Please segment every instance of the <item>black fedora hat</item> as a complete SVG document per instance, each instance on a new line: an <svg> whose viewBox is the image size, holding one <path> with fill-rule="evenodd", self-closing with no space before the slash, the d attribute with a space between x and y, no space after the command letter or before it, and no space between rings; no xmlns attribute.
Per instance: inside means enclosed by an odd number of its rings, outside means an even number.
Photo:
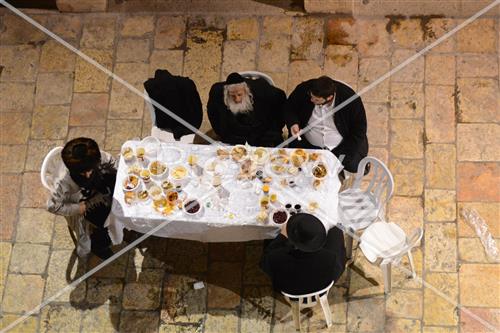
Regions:
<svg viewBox="0 0 500 333"><path fill-rule="evenodd" d="M321 249L325 244L327 235L325 227L321 221L313 215L304 213L294 214L288 221L286 229L289 241L298 249L304 252L315 252Z"/></svg>
<svg viewBox="0 0 500 333"><path fill-rule="evenodd" d="M229 85L242 83L245 82L245 78L238 73L234 72L229 74L225 82L225 85Z"/></svg>

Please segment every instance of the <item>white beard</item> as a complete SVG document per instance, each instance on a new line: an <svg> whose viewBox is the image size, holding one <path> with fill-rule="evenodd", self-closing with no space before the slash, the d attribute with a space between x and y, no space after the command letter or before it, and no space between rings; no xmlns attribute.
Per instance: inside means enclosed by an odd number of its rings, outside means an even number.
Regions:
<svg viewBox="0 0 500 333"><path fill-rule="evenodd" d="M243 99L241 103L236 103L230 99L227 102L227 106L230 111L234 114L243 113L248 113L252 111L253 111L253 105L252 100L249 95L248 95L243 98Z"/></svg>

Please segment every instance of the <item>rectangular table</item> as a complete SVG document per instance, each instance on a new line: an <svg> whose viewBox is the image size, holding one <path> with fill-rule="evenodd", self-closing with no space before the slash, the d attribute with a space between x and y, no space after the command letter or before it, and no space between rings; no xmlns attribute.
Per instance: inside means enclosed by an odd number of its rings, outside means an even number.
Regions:
<svg viewBox="0 0 500 333"><path fill-rule="evenodd" d="M127 141L121 148L130 147L135 153L136 147L146 147L146 162L141 162L135 158L127 162L121 155L119 163L113 203L108 225L114 243L120 243L123 237L123 228L139 232L146 233L163 222L168 221L165 226L156 232L155 236L210 242L224 242L256 240L273 238L279 233L279 227L258 220L257 216L260 210L260 200L263 195L262 191L263 181L256 178L252 180L236 180L241 166L230 158L221 161L216 155L217 146L159 142L149 139L145 141ZM170 172L176 165L183 165L189 170L190 182L182 188L187 196L198 198L202 203L203 210L199 216L193 217L178 209L166 217L154 209L152 203L125 203L124 192L122 185L132 165L147 168L148 161L159 160L166 163ZM323 221L327 230L337 223L338 219L337 207L340 184L337 174L341 164L330 152L323 150L307 150L308 153L316 152L328 167L328 172L319 189L314 189L312 185L313 179L311 171L314 162L307 162L296 177L285 171L281 176L274 172L269 162L256 168L263 171L263 177L272 177L269 194L276 193L277 201L270 208L281 205L302 203L304 213L308 211L309 203L316 202L319 208L314 211ZM222 174L222 185L229 193L229 199L220 199L213 185L213 172ZM190 156L195 156L198 165L204 169L203 176L199 178L187 161ZM267 148L269 155L277 154L277 149ZM246 146L247 151L251 154L255 147ZM145 189L155 183L151 181L148 185L140 184ZM156 183L171 179L171 174ZM232 146L223 146L227 151L231 152ZM294 180L296 184L293 188L289 186ZM294 149L286 149L290 155ZM328 219L320 217L327 215Z"/></svg>

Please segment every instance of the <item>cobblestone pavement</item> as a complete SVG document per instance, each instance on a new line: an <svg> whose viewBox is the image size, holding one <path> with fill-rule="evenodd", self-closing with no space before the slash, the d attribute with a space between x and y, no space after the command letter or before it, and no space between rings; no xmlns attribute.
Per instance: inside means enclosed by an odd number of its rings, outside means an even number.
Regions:
<svg viewBox="0 0 500 333"><path fill-rule="evenodd" d="M415 255L418 274L443 293L494 325L500 325L500 265L489 262L474 231L459 217L461 208L474 207L488 223L493 237L500 238L499 209L500 202L499 55L499 19L479 19L362 97L367 110L370 153L388 163L395 178L395 194L388 208L388 217L409 232L417 226L425 227L425 237ZM125 139L148 135L151 124L142 100L37 30L4 10L0 17L0 178L1 225L0 266L1 327L6 325L66 285L73 278L99 262L93 257L85 267L74 263L71 255L73 247L63 219L45 212L46 193L40 183L39 171L42 159L51 148L79 135L93 137L105 150L116 153ZM327 16L176 16L145 14L131 16L127 14L33 15L35 19L141 90L142 84L158 68L167 68L172 72L194 78L205 105L211 84L225 77L230 71L256 69L270 74L279 86L289 92L301 81L324 73L360 89L454 27L461 20L444 18L358 18ZM152 238L72 290L16 328L16 332L286 332L294 330L285 300L272 292L268 278L257 268L262 242L211 244ZM330 295L334 326L326 331L322 312L318 309L304 317L303 327L312 332L480 332L486 329L433 292L393 269L393 293L385 298L380 268L371 266L358 251L355 266L347 270ZM206 288L194 291L192 283L205 280Z"/></svg>

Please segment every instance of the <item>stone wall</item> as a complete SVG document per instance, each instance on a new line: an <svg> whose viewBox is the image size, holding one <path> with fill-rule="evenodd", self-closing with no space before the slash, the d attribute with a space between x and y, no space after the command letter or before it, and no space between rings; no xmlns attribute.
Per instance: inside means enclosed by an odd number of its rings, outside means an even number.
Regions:
<svg viewBox="0 0 500 333"><path fill-rule="evenodd" d="M62 12L102 12L107 10L108 0L56 0L57 8Z"/></svg>

